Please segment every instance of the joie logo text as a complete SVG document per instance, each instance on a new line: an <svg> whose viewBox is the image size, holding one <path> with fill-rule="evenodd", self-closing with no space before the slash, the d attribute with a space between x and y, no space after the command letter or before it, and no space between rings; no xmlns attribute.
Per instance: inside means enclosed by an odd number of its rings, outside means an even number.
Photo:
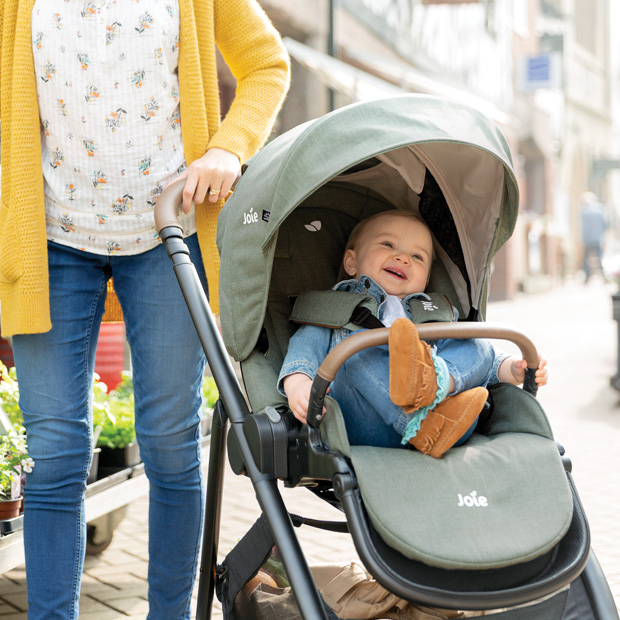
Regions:
<svg viewBox="0 0 620 620"><path fill-rule="evenodd" d="M250 208L249 213L244 213L243 216L244 217L243 222L244 225L258 222L259 217L258 213L253 211L253 208Z"/></svg>
<svg viewBox="0 0 620 620"><path fill-rule="evenodd" d="M457 506L462 507L462 506L469 507L488 507L488 501L486 497L482 495L478 496L476 491L472 491L469 495L463 496L459 493L458 496L458 502Z"/></svg>

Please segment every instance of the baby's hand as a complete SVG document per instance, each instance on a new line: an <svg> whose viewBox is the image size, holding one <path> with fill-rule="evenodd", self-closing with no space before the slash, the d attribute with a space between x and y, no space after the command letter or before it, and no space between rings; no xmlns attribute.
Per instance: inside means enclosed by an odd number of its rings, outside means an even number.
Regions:
<svg viewBox="0 0 620 620"><path fill-rule="evenodd" d="M500 366L500 380L506 383L510 383L516 385L522 384L525 378L525 371L528 363L524 360L510 355ZM541 355L539 355L539 365L535 374L535 381L539 388L547 384L548 378L547 360ZM504 366L506 372L502 372Z"/></svg>
<svg viewBox="0 0 620 620"><path fill-rule="evenodd" d="M290 408L297 419L303 423L307 423L307 415L309 403L310 390L313 382L311 378L302 373L295 373L285 377L283 383L283 387L288 399Z"/></svg>
<svg viewBox="0 0 620 620"><path fill-rule="evenodd" d="M535 376L535 380L538 386L543 386L547 384L548 378L547 359L540 355L539 356L539 365L536 371Z"/></svg>

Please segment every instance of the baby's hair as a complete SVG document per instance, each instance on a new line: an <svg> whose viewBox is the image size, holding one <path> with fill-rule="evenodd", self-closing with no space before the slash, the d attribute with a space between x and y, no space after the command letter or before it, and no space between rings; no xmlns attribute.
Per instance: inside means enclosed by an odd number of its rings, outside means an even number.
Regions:
<svg viewBox="0 0 620 620"><path fill-rule="evenodd" d="M350 234L344 250L343 255L350 249L354 250L361 235L368 224L381 217L387 215L406 218L420 223L427 228L428 226L419 215L411 211L399 209L391 209L377 213L362 220L355 226ZM342 260L337 280L341 281L350 277L346 272ZM432 249L431 264L435 254L434 249ZM429 270L429 280L430 278L430 268Z"/></svg>
<svg viewBox="0 0 620 620"><path fill-rule="evenodd" d="M362 220L356 225L350 234L349 238L345 247L345 252L350 249L354 249L360 236L368 224L381 217L387 215L407 218L411 220L416 221L428 228L427 224L422 219L419 215L411 211L407 211L399 209L392 209L377 213Z"/></svg>

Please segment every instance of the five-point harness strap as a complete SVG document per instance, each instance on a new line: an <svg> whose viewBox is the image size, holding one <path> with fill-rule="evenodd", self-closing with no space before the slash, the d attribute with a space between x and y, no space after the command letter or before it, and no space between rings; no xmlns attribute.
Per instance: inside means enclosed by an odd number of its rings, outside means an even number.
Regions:
<svg viewBox="0 0 620 620"><path fill-rule="evenodd" d="M327 290L325 291L310 291L300 294L295 303L290 319L294 323L317 325L334 329L344 327L353 331L363 328L385 327L376 316L378 308L377 300L369 295L361 295L355 292ZM453 322L456 317L454 308L446 296L436 293L429 293L430 300L413 298L408 302L413 323L438 322Z"/></svg>

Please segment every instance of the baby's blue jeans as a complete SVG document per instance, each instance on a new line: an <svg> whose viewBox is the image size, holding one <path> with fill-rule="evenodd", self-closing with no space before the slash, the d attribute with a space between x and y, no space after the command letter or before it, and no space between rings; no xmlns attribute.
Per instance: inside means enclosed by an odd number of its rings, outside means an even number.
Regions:
<svg viewBox="0 0 620 620"><path fill-rule="evenodd" d="M400 447L405 429L413 414L405 414L402 409L393 403L389 394L389 361L388 346L384 345L363 350L353 356L339 369L331 388L330 395L338 402L343 414L349 441L353 445L367 445L383 447ZM486 386L491 376L495 353L489 341L481 339L447 339L428 343L436 346L436 355L443 359L456 384L454 394L479 386ZM475 429L474 423L458 443L463 443Z"/></svg>
<svg viewBox="0 0 620 620"><path fill-rule="evenodd" d="M107 279L113 274L115 289L122 305L131 352L135 401L135 423L140 452L150 484L149 519L149 620L189 619L192 588L195 578L203 512L199 430L200 387L206 361L163 244L136 256L101 256L49 243L49 255L52 331L42 334L14 336L13 345L29 451L36 464L26 483L24 528L29 620L77 620L81 578L85 551L84 493L93 451L91 395L97 338L103 313ZM206 291L206 282L196 235L186 240Z"/></svg>

